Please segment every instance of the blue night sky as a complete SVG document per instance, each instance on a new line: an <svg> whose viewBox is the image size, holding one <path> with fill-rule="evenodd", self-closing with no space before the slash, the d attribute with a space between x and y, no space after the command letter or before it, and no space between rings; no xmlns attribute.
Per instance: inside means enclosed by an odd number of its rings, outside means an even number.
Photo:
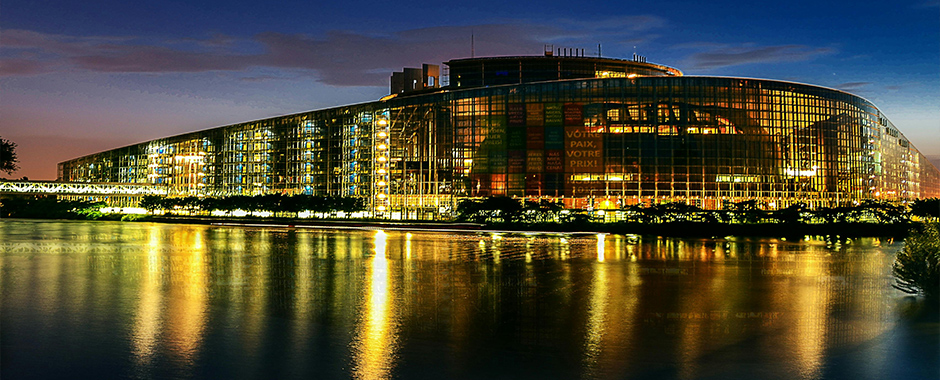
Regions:
<svg viewBox="0 0 940 380"><path fill-rule="evenodd" d="M636 51L654 62L679 68L687 75L736 76L789 80L845 90L873 101L925 155L937 162L940 157L940 0L861 1L705 2L663 1L547 1L537 2L477 1L464 3L352 1L322 3L306 1L247 1L5 0L0 15L0 135L17 143L22 168L11 177L55 179L57 162L150 139L271 116L374 100L386 94L390 71L470 56L470 34L474 34L476 55L539 55L545 44L581 48L593 55L599 42L604 56L628 58Z"/></svg>

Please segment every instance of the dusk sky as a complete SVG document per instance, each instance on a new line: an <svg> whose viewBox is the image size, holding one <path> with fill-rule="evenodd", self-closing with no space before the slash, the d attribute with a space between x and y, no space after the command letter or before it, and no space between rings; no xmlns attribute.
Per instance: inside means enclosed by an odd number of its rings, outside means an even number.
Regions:
<svg viewBox="0 0 940 380"><path fill-rule="evenodd" d="M387 93L391 71L470 56L472 33L476 55L541 55L544 44L580 48L594 55L600 42L603 56L629 58L635 51L653 62L677 67L687 75L756 77L801 82L844 90L871 100L934 163L940 158L940 0L731 2L727 1L547 1L533 2L477 1L456 3L365 1L319 2L301 1L247 1L5 0L0 9L0 136L17 143L21 169L9 178L55 179L57 162L147 140L244 121L378 99Z"/></svg>

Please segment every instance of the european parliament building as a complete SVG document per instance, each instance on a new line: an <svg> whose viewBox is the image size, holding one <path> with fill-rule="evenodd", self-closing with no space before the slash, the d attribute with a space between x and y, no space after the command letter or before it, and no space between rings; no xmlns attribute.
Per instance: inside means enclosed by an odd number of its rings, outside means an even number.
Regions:
<svg viewBox="0 0 940 380"><path fill-rule="evenodd" d="M445 61L449 82L441 86L438 65L428 65L391 74L391 94L377 101L263 119L158 139L70 160L59 164L59 181L152 184L165 186L171 196L218 196L274 193L366 197L371 215L390 218L431 218L449 214L462 199L493 196L562 201L567 208L618 209L637 204L681 202L709 209L744 200L760 200L775 209L802 202L814 207L844 205L865 200L905 201L940 196L940 173L871 102L846 92L806 84L750 78L685 76L677 69L647 62L641 55L628 59L586 57L576 51L558 49L539 56L470 58Z"/></svg>

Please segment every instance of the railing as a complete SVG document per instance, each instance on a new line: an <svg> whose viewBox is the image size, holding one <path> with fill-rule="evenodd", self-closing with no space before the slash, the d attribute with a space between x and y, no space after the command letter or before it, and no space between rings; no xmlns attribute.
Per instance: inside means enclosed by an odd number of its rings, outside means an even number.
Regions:
<svg viewBox="0 0 940 380"><path fill-rule="evenodd" d="M0 181L0 193L34 194L89 195L167 195L168 191L165 187L149 184L109 183L92 183L40 181Z"/></svg>

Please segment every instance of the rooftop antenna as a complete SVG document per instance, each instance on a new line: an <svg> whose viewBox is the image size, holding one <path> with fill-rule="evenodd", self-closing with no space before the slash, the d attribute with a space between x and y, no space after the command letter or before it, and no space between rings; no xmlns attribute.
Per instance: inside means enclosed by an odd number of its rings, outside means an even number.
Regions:
<svg viewBox="0 0 940 380"><path fill-rule="evenodd" d="M602 57L601 52L601 43L598 43L598 58L601 58Z"/></svg>
<svg viewBox="0 0 940 380"><path fill-rule="evenodd" d="M474 58L475 56L475 45L473 29L471 29L471 58Z"/></svg>

